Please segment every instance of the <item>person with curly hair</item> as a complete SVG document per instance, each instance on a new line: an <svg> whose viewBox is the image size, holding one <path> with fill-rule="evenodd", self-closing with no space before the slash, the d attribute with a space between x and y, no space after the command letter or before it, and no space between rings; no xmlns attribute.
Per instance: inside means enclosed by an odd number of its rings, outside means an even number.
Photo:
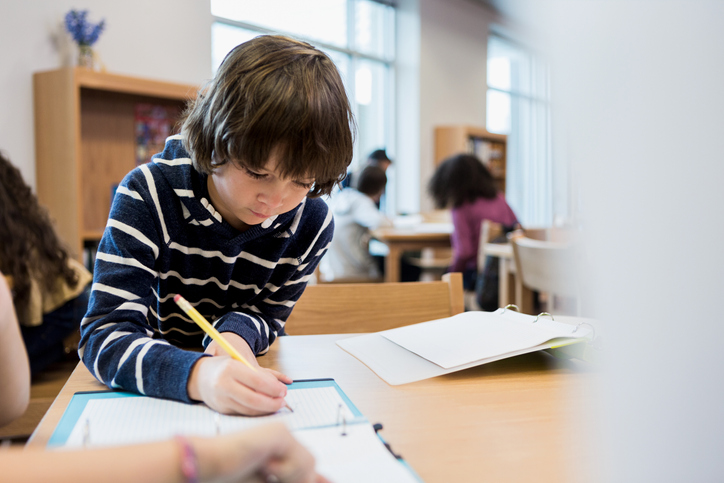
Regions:
<svg viewBox="0 0 724 483"><path fill-rule="evenodd" d="M428 185L428 191L434 201L437 208L451 208L453 231L451 238L453 257L450 272L463 272L464 286L466 290L478 292L478 299L482 296L481 292L482 288L478 279L477 255L482 221L487 220L502 224L505 232L510 231L519 225L516 215L507 203L503 194L497 190L494 179L480 159L470 154L457 154L446 159L438 166ZM497 305L497 293L493 299ZM484 310L495 310L489 307Z"/></svg>
<svg viewBox="0 0 724 483"><path fill-rule="evenodd" d="M0 270L4 275L12 291L13 304L16 311L30 362L31 373L35 375L66 355L64 339L79 331L80 323L87 308L91 274L77 261L70 257L54 229L46 209L40 205L32 190L24 181L21 172L4 155L0 154Z"/></svg>

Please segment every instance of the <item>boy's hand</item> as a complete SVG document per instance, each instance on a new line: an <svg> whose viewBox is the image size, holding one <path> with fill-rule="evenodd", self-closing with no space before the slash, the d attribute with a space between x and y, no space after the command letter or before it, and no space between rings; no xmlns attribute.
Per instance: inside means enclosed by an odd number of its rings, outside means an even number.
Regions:
<svg viewBox="0 0 724 483"><path fill-rule="evenodd" d="M234 347L245 360L259 369L270 373L280 381L285 384L290 384L294 381L287 376L277 371L270 369L260 367L253 352L245 339L237 334L230 332L224 332L223 335L227 342ZM224 356L228 355L224 349L220 347L216 341L212 341L204 352L216 356Z"/></svg>
<svg viewBox="0 0 724 483"><path fill-rule="evenodd" d="M260 368L253 353L245 340L236 334L225 332L224 336L257 371L251 369L241 362L232 359L213 341L205 352L215 356L202 358L193 366L187 388L190 399L202 401L213 409L226 414L260 415L276 412L285 404L283 399L287 392L286 386L281 382L292 383L291 379L275 371Z"/></svg>

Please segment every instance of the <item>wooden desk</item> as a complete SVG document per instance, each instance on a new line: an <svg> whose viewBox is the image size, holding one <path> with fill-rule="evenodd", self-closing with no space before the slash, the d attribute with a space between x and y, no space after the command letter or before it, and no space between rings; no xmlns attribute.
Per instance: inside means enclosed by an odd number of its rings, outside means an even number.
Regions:
<svg viewBox="0 0 724 483"><path fill-rule="evenodd" d="M400 282L400 261L404 251L413 250L421 250L427 248L451 248L450 235L452 231L451 223L448 229L441 229L441 224L431 224L431 229L427 231L424 223L412 227L396 228L380 228L371 231L371 236L388 246L389 252L385 260L385 282Z"/></svg>
<svg viewBox="0 0 724 483"><path fill-rule="evenodd" d="M590 400L588 389L595 375L585 365L558 359L541 352L520 356L420 382L399 386L389 386L356 359L336 346L335 341L350 335L281 336L266 355L258 359L262 365L280 370L295 379L333 377L362 413L373 423L381 422L385 426L381 434L396 452L402 455L426 483L473 482L559 482L580 480L582 473L574 473L578 463L586 458L581 454L586 429L579 426L585 419L574 419L586 414L584 407ZM28 446L45 447L75 391L103 389L83 366L79 365L30 439Z"/></svg>

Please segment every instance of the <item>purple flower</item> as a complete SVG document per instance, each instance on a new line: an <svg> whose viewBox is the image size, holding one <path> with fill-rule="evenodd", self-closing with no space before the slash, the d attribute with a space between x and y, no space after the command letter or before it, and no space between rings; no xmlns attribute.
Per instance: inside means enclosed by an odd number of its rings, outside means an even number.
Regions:
<svg viewBox="0 0 724 483"><path fill-rule="evenodd" d="M98 39L105 26L105 20L101 20L98 24L93 24L87 21L88 10L77 11L71 10L65 15L65 25L66 29L72 36L79 46L92 46Z"/></svg>

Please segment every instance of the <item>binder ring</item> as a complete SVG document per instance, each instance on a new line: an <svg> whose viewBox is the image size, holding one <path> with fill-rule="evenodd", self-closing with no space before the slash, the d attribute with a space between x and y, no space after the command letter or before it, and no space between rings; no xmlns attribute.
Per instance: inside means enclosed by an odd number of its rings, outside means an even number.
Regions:
<svg viewBox="0 0 724 483"><path fill-rule="evenodd" d="M520 311L517 305L513 304L509 304L505 306L503 310L503 313L510 308L511 309L517 311L515 312L520 312Z"/></svg>
<svg viewBox="0 0 724 483"><path fill-rule="evenodd" d="M587 322L579 322L575 327L572 333L575 333L581 325L586 325L590 327L592 331L592 335L591 338L592 340L595 339L595 328L591 323Z"/></svg>
<svg viewBox="0 0 724 483"><path fill-rule="evenodd" d="M546 312L542 312L537 315L535 321L534 319L533 323L536 323L540 317L545 316L547 316L551 318L551 320L555 320L553 316L550 313Z"/></svg>

